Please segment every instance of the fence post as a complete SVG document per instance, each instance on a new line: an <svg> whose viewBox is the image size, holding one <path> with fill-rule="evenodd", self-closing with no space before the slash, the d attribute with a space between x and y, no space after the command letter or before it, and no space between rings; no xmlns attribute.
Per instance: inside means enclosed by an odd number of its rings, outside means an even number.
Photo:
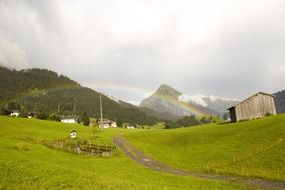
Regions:
<svg viewBox="0 0 285 190"><path fill-rule="evenodd" d="M75 152L77 152L77 139L75 142Z"/></svg>
<svg viewBox="0 0 285 190"><path fill-rule="evenodd" d="M81 150L80 152L80 147L77 147L77 153L80 154Z"/></svg>

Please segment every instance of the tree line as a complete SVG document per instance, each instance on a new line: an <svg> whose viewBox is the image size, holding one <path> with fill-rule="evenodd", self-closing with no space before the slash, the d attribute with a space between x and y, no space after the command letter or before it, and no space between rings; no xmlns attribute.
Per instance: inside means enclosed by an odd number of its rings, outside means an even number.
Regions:
<svg viewBox="0 0 285 190"><path fill-rule="evenodd" d="M67 77L46 69L27 69L18 71L16 70L11 70L0 66L0 106L9 110L19 109L22 113L34 112L41 113L43 119L44 117L54 116L50 118L56 118L55 115L80 115L84 112L88 113L91 117L97 118L100 116L99 93L91 89L82 86L78 83L72 80ZM106 96L102 95L104 117L114 121L119 120L125 123L133 123L145 125L151 125L156 123L160 120L148 115L135 106L125 104L122 105L110 99ZM12 108L12 104L17 107Z"/></svg>

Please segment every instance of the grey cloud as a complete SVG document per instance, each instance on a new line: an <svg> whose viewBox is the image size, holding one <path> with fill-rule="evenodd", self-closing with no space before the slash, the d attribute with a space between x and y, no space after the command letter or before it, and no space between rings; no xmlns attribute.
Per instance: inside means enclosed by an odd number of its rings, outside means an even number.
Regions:
<svg viewBox="0 0 285 190"><path fill-rule="evenodd" d="M260 90L271 92L284 89L283 81L285 80L285 21L285 4L283 0L261 1L257 0L231 1L226 0L212 1L208 0L200 1L138 1L134 0L114 1L110 0L104 1L48 1L36 0L28 1L0 0L0 63L14 68L37 67L42 67L51 69L68 76L84 84L128 101L139 101L144 97L147 91L152 92L160 83L167 83L187 94L191 95L199 93L207 95L211 94L219 96L241 98ZM129 90L128 87L143 89L142 92Z"/></svg>

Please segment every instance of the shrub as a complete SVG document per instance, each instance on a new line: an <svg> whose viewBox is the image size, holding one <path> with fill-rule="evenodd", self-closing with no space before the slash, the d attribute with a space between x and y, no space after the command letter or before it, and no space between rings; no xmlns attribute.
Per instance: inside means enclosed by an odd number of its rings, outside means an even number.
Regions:
<svg viewBox="0 0 285 190"><path fill-rule="evenodd" d="M49 120L56 121L60 121L60 119L59 115L58 115L54 113L52 114L50 114L48 118Z"/></svg>
<svg viewBox="0 0 285 190"><path fill-rule="evenodd" d="M46 113L42 112L40 112L37 116L38 120L39 119L45 120L48 119L48 115Z"/></svg>
<svg viewBox="0 0 285 190"><path fill-rule="evenodd" d="M81 120L83 124L83 125L88 126L89 126L90 122L89 116L88 116L87 112L83 112L81 119Z"/></svg>
<svg viewBox="0 0 285 190"><path fill-rule="evenodd" d="M27 118L28 117L28 113L27 112L22 110L21 112L20 110L19 117L23 118Z"/></svg>

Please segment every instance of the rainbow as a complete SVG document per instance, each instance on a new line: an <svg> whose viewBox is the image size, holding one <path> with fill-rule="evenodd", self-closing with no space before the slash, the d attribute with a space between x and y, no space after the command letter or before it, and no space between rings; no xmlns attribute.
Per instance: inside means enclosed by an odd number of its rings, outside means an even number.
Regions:
<svg viewBox="0 0 285 190"><path fill-rule="evenodd" d="M173 98L165 96L164 97L160 96L159 96L154 93L155 91L150 90L150 89L137 86L132 86L124 84L104 83L105 84L94 85L92 89L101 89L99 88L105 89L124 90L134 92L139 94L143 94L145 97L149 97L151 95L163 101L169 102L170 103L183 110L185 110L185 112L189 112L197 116L206 115L208 114L204 112L197 108L197 106L183 102L179 101L175 98ZM83 87L79 85L62 84L55 87L54 87L42 89L38 91L33 91L33 90L28 92L22 93L18 99L25 99L25 98L42 94L61 91L68 89L74 89ZM91 86L89 85L85 85L86 87Z"/></svg>
<svg viewBox="0 0 285 190"><path fill-rule="evenodd" d="M153 96L159 99L170 103L181 109L187 111L185 112L189 112L195 115L196 116L208 115L208 114L200 110L195 106L191 104L179 101L175 98L173 98L165 96L166 97L159 96L155 94L153 94Z"/></svg>
<svg viewBox="0 0 285 190"><path fill-rule="evenodd" d="M208 114L204 112L197 108L197 106L187 103L179 101L176 99L169 97L165 97L157 96L154 92L156 91L150 90L150 89L137 86L133 86L124 84L105 83L103 84L97 85L94 87L105 89L112 89L117 90L115 89L121 90L123 89L124 90L137 93L139 94L143 94L145 97L149 97L151 95L159 99L170 103L180 108L186 112L189 112L197 116L208 115Z"/></svg>

